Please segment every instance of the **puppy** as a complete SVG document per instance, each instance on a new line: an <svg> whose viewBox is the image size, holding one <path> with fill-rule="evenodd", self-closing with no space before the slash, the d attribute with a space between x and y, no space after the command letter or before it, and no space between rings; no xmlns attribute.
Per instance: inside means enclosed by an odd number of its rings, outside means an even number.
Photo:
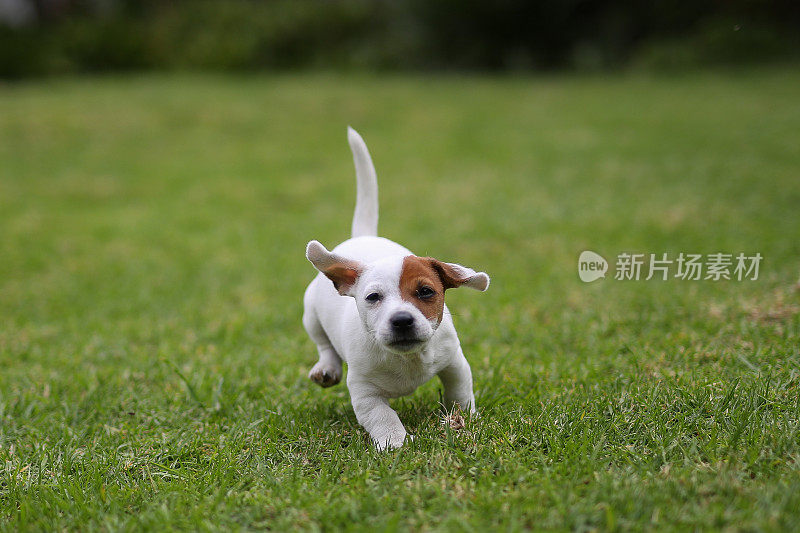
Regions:
<svg viewBox="0 0 800 533"><path fill-rule="evenodd" d="M444 386L446 407L457 405L465 411L476 412L470 367L462 352L456 331L444 300L445 290L464 286L483 291L489 287L489 275L456 264L443 262L433 258L416 256L399 244L377 236L378 212L378 194L375 170L365 143L355 130L348 128L348 138L354 159L357 181L357 198L352 227L352 237L330 251L317 241L308 242L305 256L320 272L305 291L303 324L310 337L317 345L319 360L310 371L309 378L324 388L340 383L342 375L342 360L348 364L347 385L358 422L364 427L379 450L403 446L407 433L397 414L389 405L388 399L407 395L437 374Z"/></svg>

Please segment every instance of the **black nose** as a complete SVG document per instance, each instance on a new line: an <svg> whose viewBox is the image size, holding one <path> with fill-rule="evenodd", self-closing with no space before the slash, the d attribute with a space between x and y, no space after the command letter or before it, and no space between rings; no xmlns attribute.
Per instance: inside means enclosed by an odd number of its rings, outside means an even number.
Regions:
<svg viewBox="0 0 800 533"><path fill-rule="evenodd" d="M397 313L391 317L390 322L394 330L401 331L409 329L414 323L414 318L410 313L406 311L402 311Z"/></svg>

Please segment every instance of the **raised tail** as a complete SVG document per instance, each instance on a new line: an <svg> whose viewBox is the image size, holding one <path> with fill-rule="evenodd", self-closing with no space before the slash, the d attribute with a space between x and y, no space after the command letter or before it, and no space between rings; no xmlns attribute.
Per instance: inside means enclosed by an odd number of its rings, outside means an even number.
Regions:
<svg viewBox="0 0 800 533"><path fill-rule="evenodd" d="M352 237L369 236L377 236L378 220L378 191L376 173L367 147L360 135L352 128L348 126L348 140L352 151L356 171L357 185L357 197L352 226Z"/></svg>

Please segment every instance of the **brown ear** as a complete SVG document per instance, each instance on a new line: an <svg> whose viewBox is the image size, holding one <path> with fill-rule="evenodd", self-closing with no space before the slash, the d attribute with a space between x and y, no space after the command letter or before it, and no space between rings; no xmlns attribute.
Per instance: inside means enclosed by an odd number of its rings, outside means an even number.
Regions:
<svg viewBox="0 0 800 533"><path fill-rule="evenodd" d="M438 274L442 282L445 289L466 286L477 290L484 291L488 289L490 282L489 276L483 272L477 272L470 268L453 263L447 263L431 258L431 264Z"/></svg>
<svg viewBox="0 0 800 533"><path fill-rule="evenodd" d="M351 295L350 291L363 270L363 266L360 262L342 257L337 254L329 252L322 244L314 240L307 244L306 256L309 261L321 272L333 282L334 286L341 295Z"/></svg>

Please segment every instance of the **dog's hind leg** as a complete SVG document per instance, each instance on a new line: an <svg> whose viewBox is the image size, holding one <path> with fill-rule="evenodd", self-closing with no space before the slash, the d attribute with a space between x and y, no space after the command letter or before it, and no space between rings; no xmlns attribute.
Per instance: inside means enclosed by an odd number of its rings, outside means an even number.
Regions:
<svg viewBox="0 0 800 533"><path fill-rule="evenodd" d="M319 356L319 360L312 368L309 373L309 379L316 383L322 387L329 387L337 384L341 381L342 373L342 360L331 344L329 339L313 311L306 308L303 318L303 324L311 339L316 343Z"/></svg>

